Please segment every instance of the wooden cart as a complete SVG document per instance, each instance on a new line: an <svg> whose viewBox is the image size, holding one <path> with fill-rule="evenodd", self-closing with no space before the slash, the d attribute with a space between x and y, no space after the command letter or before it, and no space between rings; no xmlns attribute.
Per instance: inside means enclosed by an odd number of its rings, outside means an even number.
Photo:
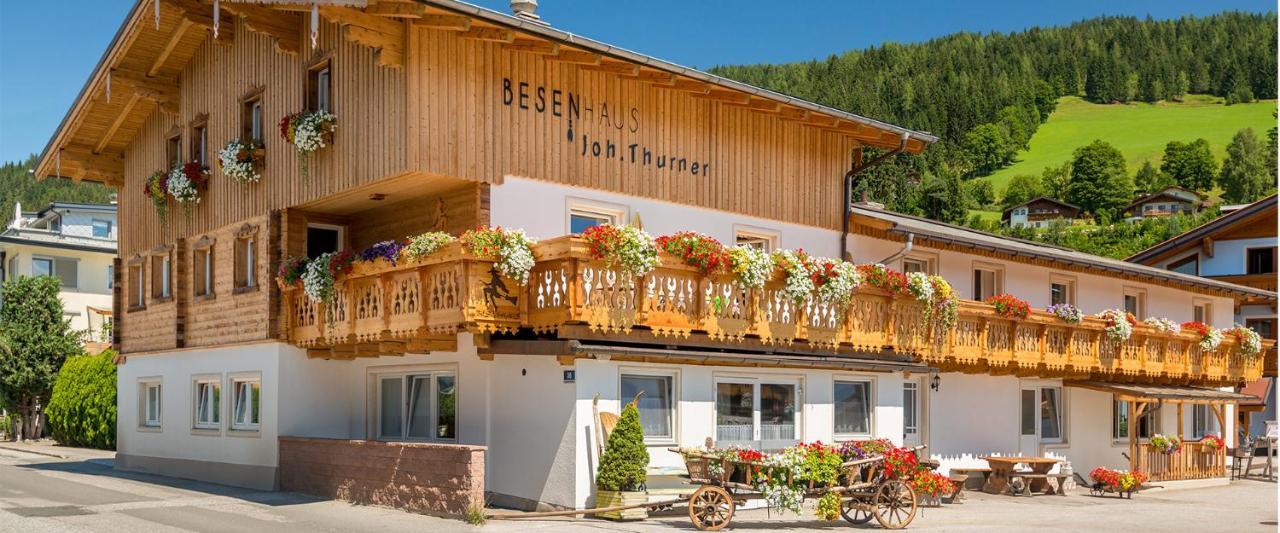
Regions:
<svg viewBox="0 0 1280 533"><path fill-rule="evenodd" d="M829 487L817 486L811 481L806 491L806 497L817 497L833 492L841 496L841 515L852 524L865 524L874 518L881 526L890 529L905 528L915 517L917 506L914 490L903 480L890 478L884 456L877 455L868 458L842 463L839 485ZM751 482L759 476L769 477L769 469L759 462L725 459L715 455L683 452L689 475L689 483L701 486L689 497L688 512L693 525L700 530L714 531L726 527L732 519L736 507L750 499L762 497Z"/></svg>

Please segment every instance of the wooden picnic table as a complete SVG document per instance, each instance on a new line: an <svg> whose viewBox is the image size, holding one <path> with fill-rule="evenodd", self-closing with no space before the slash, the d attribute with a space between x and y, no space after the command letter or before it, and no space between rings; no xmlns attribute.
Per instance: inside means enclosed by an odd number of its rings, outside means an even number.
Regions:
<svg viewBox="0 0 1280 533"><path fill-rule="evenodd" d="M1016 465L1025 464L1030 468L1030 473L1042 475L1047 473L1061 460L1047 457L1005 457L985 456L981 458L987 461L991 469L991 473L988 477L984 486L984 493L999 494L1005 491L1016 472ZM1029 480L1029 490L1033 492L1041 492L1054 493L1046 478L1033 478Z"/></svg>

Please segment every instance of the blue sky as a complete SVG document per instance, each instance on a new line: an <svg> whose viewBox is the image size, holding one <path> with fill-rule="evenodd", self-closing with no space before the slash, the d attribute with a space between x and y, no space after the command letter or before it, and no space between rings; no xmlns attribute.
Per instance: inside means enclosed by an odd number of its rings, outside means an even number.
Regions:
<svg viewBox="0 0 1280 533"><path fill-rule="evenodd" d="M602 2L575 0L542 0L539 13L555 27L689 66L706 68L714 65L805 60L890 41L914 42L959 31L1016 31L1032 26L1060 25L1103 14L1173 18L1187 14L1205 15L1225 10L1267 11L1276 8L1272 0L1217 0L1210 2L1187 0L1075 0L1055 3L1052 11L1043 8L1044 3L1025 0L878 2L848 0L772 1L738 0L661 0ZM132 5L133 0L67 0L36 2L0 0L0 155L0 161L18 160L42 149ZM508 0L472 0L485 7L507 12Z"/></svg>

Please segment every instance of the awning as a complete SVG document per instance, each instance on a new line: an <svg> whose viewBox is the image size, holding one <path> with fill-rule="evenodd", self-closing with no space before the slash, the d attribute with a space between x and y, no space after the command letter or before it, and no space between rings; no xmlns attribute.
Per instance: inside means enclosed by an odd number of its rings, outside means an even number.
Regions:
<svg viewBox="0 0 1280 533"><path fill-rule="evenodd" d="M726 351L696 350L586 343L575 340L493 340L485 352L495 354L553 355L559 357L613 359L626 361L778 368L803 368L860 371L897 372L901 371L924 374L937 372L926 365L908 361L872 357L862 358L857 357L753 353Z"/></svg>
<svg viewBox="0 0 1280 533"><path fill-rule="evenodd" d="M1132 384L1125 384L1091 381L1066 381L1064 385L1115 394L1119 399L1142 401L1165 401L1187 403L1212 403L1258 401L1257 397L1236 392L1186 386L1167 386Z"/></svg>

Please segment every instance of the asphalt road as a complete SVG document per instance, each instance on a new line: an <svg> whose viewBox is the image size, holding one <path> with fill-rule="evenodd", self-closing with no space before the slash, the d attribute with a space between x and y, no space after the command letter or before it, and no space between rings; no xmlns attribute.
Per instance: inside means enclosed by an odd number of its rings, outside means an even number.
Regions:
<svg viewBox="0 0 1280 533"><path fill-rule="evenodd" d="M357 532L507 532L694 531L682 507L642 522L618 523L595 520L490 521L478 529L459 521L319 499L293 493L263 492L156 476L118 472L111 468L110 454L81 455L68 458L54 458L0 448L0 532L36 533L49 531L136 532L167 531L305 532L330 531ZM921 510L909 531L1176 531L1216 532L1277 531L1277 484L1252 480L1212 488L1143 491L1131 500L1091 497L1078 490L1066 497L1046 496L1023 498L974 494L964 504ZM730 527L738 531L773 531L854 530L847 523L816 521L808 511L805 517L741 509Z"/></svg>

